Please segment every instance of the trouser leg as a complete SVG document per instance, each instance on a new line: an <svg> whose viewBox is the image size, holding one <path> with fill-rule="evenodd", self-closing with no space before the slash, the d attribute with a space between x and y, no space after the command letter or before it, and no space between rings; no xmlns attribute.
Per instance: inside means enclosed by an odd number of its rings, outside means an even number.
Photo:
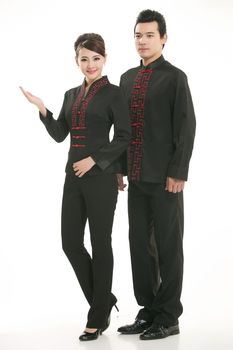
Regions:
<svg viewBox="0 0 233 350"><path fill-rule="evenodd" d="M154 229L153 213L150 207L150 201L148 196L134 183L129 183L128 205L129 223L129 236L131 259L133 280L134 292L137 302L140 305L145 307L139 311L137 317L148 321L152 321L151 306L159 286L160 281L159 274L157 251L153 233Z"/></svg>
<svg viewBox="0 0 233 350"><path fill-rule="evenodd" d="M92 304L93 288L93 282L92 261L90 256L84 246L84 230L87 218L87 213L85 201L80 186L82 180L75 177L67 175L64 186L62 209L62 243L63 249L69 260L74 270L86 298L89 304Z"/></svg>
<svg viewBox="0 0 233 350"><path fill-rule="evenodd" d="M107 175L96 176L88 179L84 192L90 231L91 242L92 246L92 261L93 283L93 297L90 309L88 313L88 318L87 327L94 328L103 328L106 324L110 306L114 299L114 297L111 293L113 266L113 258L111 242L111 237L114 214L116 205L118 192L116 174L105 174Z"/></svg>
<svg viewBox="0 0 233 350"><path fill-rule="evenodd" d="M151 198L151 207L153 211L154 223L155 230L154 231L158 251L161 282L160 287L153 301L152 308L154 315L154 323L159 324L163 324L168 326L173 324L177 321L183 310L182 305L180 300L182 288L183 270L183 193L170 193L164 190L164 185L155 185L155 189Z"/></svg>

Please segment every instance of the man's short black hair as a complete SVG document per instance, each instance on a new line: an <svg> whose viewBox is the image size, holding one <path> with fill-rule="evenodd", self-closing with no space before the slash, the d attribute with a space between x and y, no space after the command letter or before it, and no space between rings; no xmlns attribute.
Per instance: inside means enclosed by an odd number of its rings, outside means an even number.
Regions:
<svg viewBox="0 0 233 350"><path fill-rule="evenodd" d="M164 16L158 12L153 10L148 9L140 12L136 20L136 23L134 29L134 33L135 31L136 25L139 23L143 23L152 22L156 21L158 24L158 28L160 35L161 39L166 33L166 22Z"/></svg>

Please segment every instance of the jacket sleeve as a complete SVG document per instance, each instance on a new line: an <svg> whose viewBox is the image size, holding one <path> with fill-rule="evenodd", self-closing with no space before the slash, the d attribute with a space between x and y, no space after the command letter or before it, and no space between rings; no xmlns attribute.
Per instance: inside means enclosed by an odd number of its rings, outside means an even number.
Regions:
<svg viewBox="0 0 233 350"><path fill-rule="evenodd" d="M114 130L114 135L112 141L99 149L99 150L91 154L91 156L99 167L104 170L113 162L117 159L121 160L121 155L126 149L130 141L131 137L131 133L129 121L128 108L124 98L119 89L117 94L112 101L109 112L111 118L113 122Z"/></svg>
<svg viewBox="0 0 233 350"><path fill-rule="evenodd" d="M45 118L40 112L39 115L41 120L45 126L50 136L57 142L62 142L67 136L69 132L69 127L66 121L65 116L65 115L66 93L65 95L62 107L57 120L56 121L53 117L52 111L51 113L47 108L47 114Z"/></svg>
<svg viewBox="0 0 233 350"><path fill-rule="evenodd" d="M121 174L126 176L127 174L128 176L128 155L127 148L126 151L125 149L121 155L120 159L121 163ZM119 85L123 96L126 96L125 93L123 85L123 74L120 78L120 83ZM132 133L131 124L130 125L130 133ZM127 103L128 112L129 114L129 108ZM128 117L129 119L129 124L130 122L130 117ZM131 137L130 140L131 142Z"/></svg>
<svg viewBox="0 0 233 350"><path fill-rule="evenodd" d="M187 180L188 176L189 163L192 153L193 146L195 134L196 123L195 116L192 99L186 76L181 70L178 75L173 113L172 117L173 133L173 139L174 151L173 156L169 164L167 176L183 180Z"/></svg>

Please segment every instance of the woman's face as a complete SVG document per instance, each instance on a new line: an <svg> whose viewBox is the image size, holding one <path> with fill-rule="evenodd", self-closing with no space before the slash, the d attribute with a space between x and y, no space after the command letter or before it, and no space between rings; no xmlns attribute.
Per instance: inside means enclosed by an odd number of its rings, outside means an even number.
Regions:
<svg viewBox="0 0 233 350"><path fill-rule="evenodd" d="M76 56L76 60L77 64L84 75L86 79L88 85L92 83L96 80L100 78L101 78L102 74L103 67L106 60L106 58L96 52L92 51L91 51L85 48L81 48L78 53L78 56Z"/></svg>

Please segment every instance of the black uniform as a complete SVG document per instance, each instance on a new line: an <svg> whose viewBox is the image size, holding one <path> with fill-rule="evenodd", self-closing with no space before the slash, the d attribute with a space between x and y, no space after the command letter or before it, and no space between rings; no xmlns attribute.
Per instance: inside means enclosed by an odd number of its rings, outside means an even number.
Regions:
<svg viewBox="0 0 233 350"><path fill-rule="evenodd" d="M81 86L66 91L62 108L58 120L54 119L51 112L47 110L47 117L40 116L49 134L58 142L63 141L70 132L70 147L66 169L62 208L62 241L64 250L73 267L86 298L90 305L87 327L100 329L106 326L107 318L110 308L116 301L115 296L111 293L113 262L111 243L112 226L118 191L116 173L124 171L122 167L121 154L127 147L130 141L130 129L127 106L119 88L109 83L108 78L104 76L92 84L85 96L85 80ZM96 163L82 178L75 176L72 164L89 156L93 157ZM84 247L84 231L87 219L89 223L92 251L92 258ZM114 137L110 143L109 136L112 124L114 128Z"/></svg>
<svg viewBox="0 0 233 350"><path fill-rule="evenodd" d="M146 67L141 65L124 73L121 78L121 87L128 100L132 130L132 140L128 150L128 168L129 190L128 204L129 208L129 233L134 289L135 294L138 304L145 307L139 311L138 317L147 321L168 326L175 324L183 310L180 300L183 272L183 249L182 245L183 231L183 194L165 191L166 177L187 180L189 164L193 146L195 131L195 118L192 100L186 76L183 72L169 63L162 56ZM160 274L158 280L158 269Z"/></svg>

